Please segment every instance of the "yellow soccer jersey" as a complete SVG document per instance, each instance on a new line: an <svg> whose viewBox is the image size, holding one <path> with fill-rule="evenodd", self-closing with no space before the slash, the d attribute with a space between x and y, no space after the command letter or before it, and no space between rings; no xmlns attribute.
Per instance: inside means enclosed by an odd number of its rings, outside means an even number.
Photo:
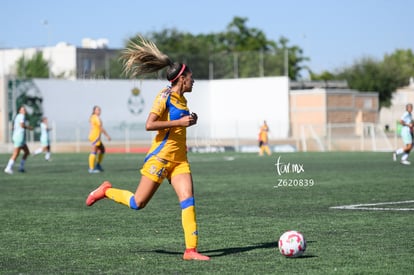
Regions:
<svg viewBox="0 0 414 275"><path fill-rule="evenodd" d="M89 140L94 143L100 140L101 134L101 127L102 123L98 115L94 114L90 116L90 124L91 126L89 136Z"/></svg>
<svg viewBox="0 0 414 275"><path fill-rule="evenodd" d="M260 132L259 136L260 140L264 143L267 143L268 141L268 132L269 128L266 126L262 126L260 130Z"/></svg>
<svg viewBox="0 0 414 275"><path fill-rule="evenodd" d="M152 142L152 145L145 160L154 155L166 160L176 162L183 162L187 161L186 134L186 127L175 127L167 129L159 130ZM159 93L153 103L151 112L159 116L159 120L168 121L177 120L182 117L190 114L187 104L186 98L176 93L171 92L170 88L166 88Z"/></svg>

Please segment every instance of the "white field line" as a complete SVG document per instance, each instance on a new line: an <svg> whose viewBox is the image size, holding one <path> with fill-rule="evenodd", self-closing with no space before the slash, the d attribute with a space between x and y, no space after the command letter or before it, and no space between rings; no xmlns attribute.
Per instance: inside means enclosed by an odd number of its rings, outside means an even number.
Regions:
<svg viewBox="0 0 414 275"><path fill-rule="evenodd" d="M387 202L376 203L364 204L356 204L352 205L334 206L329 208L331 209L335 209L356 210L363 210L382 211L414 211L414 208L396 208L378 207L374 207L377 206L392 205L405 204L414 203L414 200L406 200L408 201Z"/></svg>

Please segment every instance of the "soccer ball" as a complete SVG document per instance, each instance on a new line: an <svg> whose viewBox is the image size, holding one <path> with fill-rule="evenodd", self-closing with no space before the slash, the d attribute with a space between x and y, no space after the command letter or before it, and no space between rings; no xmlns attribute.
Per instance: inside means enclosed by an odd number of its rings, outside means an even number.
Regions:
<svg viewBox="0 0 414 275"><path fill-rule="evenodd" d="M298 257L302 255L306 249L306 241L304 237L300 232L292 230L288 231L287 231L280 236L279 241L278 247L281 254L287 257L294 258L294 257Z"/></svg>

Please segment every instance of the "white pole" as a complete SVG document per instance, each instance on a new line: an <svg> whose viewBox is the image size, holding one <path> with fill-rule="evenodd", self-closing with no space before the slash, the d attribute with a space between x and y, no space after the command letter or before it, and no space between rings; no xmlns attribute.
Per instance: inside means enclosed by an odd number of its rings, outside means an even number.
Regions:
<svg viewBox="0 0 414 275"><path fill-rule="evenodd" d="M365 139L364 140L365 132L365 126L363 122L361 125L362 130L361 137L360 151L364 151L364 147Z"/></svg>
<svg viewBox="0 0 414 275"><path fill-rule="evenodd" d="M238 54L236 53L233 54L234 60L234 78L237 79L238 77Z"/></svg>
<svg viewBox="0 0 414 275"><path fill-rule="evenodd" d="M43 52L45 53L46 49L49 47L50 41L50 30L48 22L48 20L43 20L42 24L45 26L47 33L47 44L46 44ZM52 55L52 51L51 49L49 53L48 64L48 78L51 78L51 73Z"/></svg>
<svg viewBox="0 0 414 275"><path fill-rule="evenodd" d="M262 48L259 53L259 77L263 77L264 75L264 56Z"/></svg>
<svg viewBox="0 0 414 275"><path fill-rule="evenodd" d="M210 59L209 64L209 78L211 81L214 77L214 65L212 61Z"/></svg>
<svg viewBox="0 0 414 275"><path fill-rule="evenodd" d="M76 139L76 152L79 153L80 151L80 130L79 126L78 126L75 131Z"/></svg>
<svg viewBox="0 0 414 275"><path fill-rule="evenodd" d="M126 153L130 153L130 130L128 126L126 127L125 128L125 151Z"/></svg>
<svg viewBox="0 0 414 275"><path fill-rule="evenodd" d="M53 121L52 124L52 143L55 144L56 144L57 136L57 128L56 124L57 125L55 121Z"/></svg>
<svg viewBox="0 0 414 275"><path fill-rule="evenodd" d="M286 47L285 52L285 57L284 61L285 65L284 68L285 66L285 76L289 76L289 69L288 54L288 50Z"/></svg>
<svg viewBox="0 0 414 275"><path fill-rule="evenodd" d="M302 146L302 150L303 152L307 152L306 136L305 135L305 125L301 125L300 130L301 128L301 134Z"/></svg>

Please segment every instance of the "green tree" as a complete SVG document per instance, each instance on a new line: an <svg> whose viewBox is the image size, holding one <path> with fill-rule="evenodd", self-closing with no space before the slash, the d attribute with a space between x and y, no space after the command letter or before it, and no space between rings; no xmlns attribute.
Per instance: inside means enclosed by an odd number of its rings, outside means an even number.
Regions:
<svg viewBox="0 0 414 275"><path fill-rule="evenodd" d="M385 55L382 63L384 67L384 73L394 76L396 84L400 86L399 87L407 85L409 81L409 78L414 76L414 55L411 49L404 50L398 49L390 55Z"/></svg>
<svg viewBox="0 0 414 275"><path fill-rule="evenodd" d="M340 80L346 80L350 88L364 92L365 91L371 91L378 92L379 94L380 107L387 107L391 105L392 93L400 87L407 85L410 77L414 75L414 53L410 50L397 50L392 54L384 56L383 60L376 60L370 57L365 57L355 61L353 65L349 67L340 69L335 75L335 79Z"/></svg>
<svg viewBox="0 0 414 275"><path fill-rule="evenodd" d="M234 17L233 21L227 26L227 30L223 33L218 35L221 36L222 48L230 52L245 51L250 51L269 50L269 42L263 32L255 28L248 28L246 25L248 18Z"/></svg>
<svg viewBox="0 0 414 275"><path fill-rule="evenodd" d="M365 57L362 59L357 61L350 67L344 69L337 74L337 79L344 79L348 82L349 88L364 92L378 92L379 94L380 107L385 106L385 107L390 106L392 96L392 92L396 90L400 85L395 72L391 71L381 62L369 57Z"/></svg>
<svg viewBox="0 0 414 275"><path fill-rule="evenodd" d="M285 53L289 53L288 60L288 69L289 77L294 80L300 78L300 71L307 68L301 64L310 59L303 56L303 52L301 48L297 46L289 46L287 38L282 38L277 42L268 40L264 32L256 28L249 28L246 24L248 18L234 17L224 32L194 35L190 33L181 32L176 29L165 29L159 32L152 32L144 36L153 41L158 46L160 50L168 54L173 60L190 64L196 79L247 77L252 77L282 75L285 73ZM162 77L163 72L159 72L158 77ZM135 42L135 38L130 39Z"/></svg>
<svg viewBox="0 0 414 275"><path fill-rule="evenodd" d="M218 76L222 78L243 77L255 77L260 76L260 67L261 61L264 61L266 57L269 57L269 50L275 45L270 41L268 41L264 33L256 28L250 28L246 26L247 18L234 17L233 21L229 23L225 31L217 34L218 40L220 43L217 48L218 50L218 60L225 60L225 62L216 62L217 65L224 66L223 74L218 74Z"/></svg>
<svg viewBox="0 0 414 275"><path fill-rule="evenodd" d="M48 63L43 57L43 53L41 52L36 52L31 59L26 59L24 55L20 57L17 61L17 76L21 78L48 78L49 76L49 68Z"/></svg>
<svg viewBox="0 0 414 275"><path fill-rule="evenodd" d="M278 41L268 40L265 34L260 30L256 28L248 28L246 25L248 18L234 17L233 21L227 26L226 32L218 34L220 43L222 43L221 48L228 52L238 55L239 73L240 77L258 76L259 65L261 59L268 61L263 63L264 71L269 72L267 75L281 75L285 74L287 69L288 76L293 80L297 80L301 77L300 73L303 69L307 70L307 66L301 65L310 59L303 55L303 51L298 45L289 46L289 40L284 37L280 37Z"/></svg>
<svg viewBox="0 0 414 275"><path fill-rule="evenodd" d="M314 73L311 71L309 71L310 76L311 80L318 81L324 81L335 80L336 78L335 74L325 70L325 71L319 74Z"/></svg>
<svg viewBox="0 0 414 275"><path fill-rule="evenodd" d="M208 35L198 35L196 36L190 33L181 32L176 29L165 29L160 32L153 32L148 35L149 39L156 43L160 50L167 53L174 61L191 64L195 79L209 79L209 57L214 48L214 41L212 36Z"/></svg>
<svg viewBox="0 0 414 275"><path fill-rule="evenodd" d="M276 48L279 55L279 60L281 59L280 56L283 55L283 60L285 60L287 54L288 75L291 80L297 80L301 78L300 72L303 70L311 71L307 66L301 65L305 62L310 60L310 58L303 55L303 51L298 45L288 46L289 40L282 36L276 44Z"/></svg>

